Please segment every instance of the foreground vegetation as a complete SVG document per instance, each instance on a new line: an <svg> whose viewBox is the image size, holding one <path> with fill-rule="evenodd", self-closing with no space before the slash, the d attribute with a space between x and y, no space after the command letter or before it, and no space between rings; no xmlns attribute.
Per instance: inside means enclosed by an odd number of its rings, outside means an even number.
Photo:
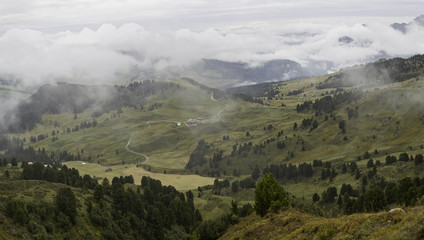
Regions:
<svg viewBox="0 0 424 240"><path fill-rule="evenodd" d="M406 211L398 210L391 212L384 212L369 214L358 214L343 216L336 218L327 218L314 216L296 208L287 208L278 213L270 213L262 218L254 214L245 218L238 224L230 228L220 239L422 239L424 236L424 229L422 223L424 219L424 211L423 207L416 207L414 208L407 208Z"/></svg>

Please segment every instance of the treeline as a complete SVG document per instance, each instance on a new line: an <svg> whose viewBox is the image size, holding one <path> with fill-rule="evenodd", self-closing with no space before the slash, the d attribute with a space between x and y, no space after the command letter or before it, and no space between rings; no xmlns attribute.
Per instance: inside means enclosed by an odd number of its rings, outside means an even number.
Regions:
<svg viewBox="0 0 424 240"><path fill-rule="evenodd" d="M6 158L10 159L15 158L20 162L39 162L56 166L58 166L59 162L55 160L55 159L48 155L44 149L35 150L33 147L29 146L28 148L24 148L22 143L18 145L13 147L11 147L7 148L4 153L5 154L0 154L0 158Z"/></svg>
<svg viewBox="0 0 424 240"><path fill-rule="evenodd" d="M411 161L413 161L416 165L421 164L423 164L424 160L423 154L416 154L414 159L413 155L410 156L406 153L401 153L399 156L399 158L396 158L396 156L387 155L385 159L385 161L386 165L390 165L398 161L406 162Z"/></svg>
<svg viewBox="0 0 424 240"><path fill-rule="evenodd" d="M29 146L26 148L23 147L23 141L18 142L16 138L13 145L11 145L6 149L5 149L3 154L0 154L0 158L5 158L10 159L15 158L19 162L27 163L30 162L38 162L56 167L61 167L61 162L66 161L77 161L82 159L82 158L79 152L76 154L71 153L65 150L61 152L57 153L53 152L48 153L44 148L36 150L31 146Z"/></svg>
<svg viewBox="0 0 424 240"><path fill-rule="evenodd" d="M312 101L306 101L302 104L298 104L296 107L297 112L301 112L307 110L308 110L312 107L313 111L314 110L319 114L325 113L330 113L334 110L340 105L350 103L348 102L354 101L358 99L362 96L362 91L358 90L355 90L351 91L346 91L339 93L338 93L333 96L326 96L322 98L318 99L316 99L312 104Z"/></svg>
<svg viewBox="0 0 424 240"><path fill-rule="evenodd" d="M274 177L278 180L288 180L295 179L301 177L308 177L306 178L312 177L314 172L313 169L313 165L309 163L302 163L298 165L294 165L290 163L291 164L282 164L276 165L278 164L272 164L268 166L263 169L263 175L267 174L268 173L272 173Z"/></svg>
<svg viewBox="0 0 424 240"><path fill-rule="evenodd" d="M190 155L189 160L185 167L187 169L191 169L197 166L201 166L207 162L206 158L205 156L210 147L208 143L203 139L200 139L196 148Z"/></svg>
<svg viewBox="0 0 424 240"><path fill-rule="evenodd" d="M89 128L98 126L97 125L97 120L95 119L94 118L92 122L89 122L85 121L80 123L80 125L77 125L73 128L69 128L69 126L66 130L67 133L76 132L78 132L80 130ZM52 132L52 136L54 136L54 129ZM57 134L59 134L58 132Z"/></svg>
<svg viewBox="0 0 424 240"><path fill-rule="evenodd" d="M346 214L349 214L363 212L375 212L386 209L393 204L397 205L414 206L417 202L424 194L424 178L404 178L397 182L387 182L381 179L380 183L367 190L363 193L356 197L347 192L339 196L340 200L336 201L343 209Z"/></svg>
<svg viewBox="0 0 424 240"><path fill-rule="evenodd" d="M81 188L92 189L92 191L97 184L97 180L88 175L81 176L78 170L74 168L69 169L65 164L60 170L54 167L46 167L43 163L39 162L35 162L32 164L28 164L27 162L23 162L21 166L23 169L22 174L22 178L26 180L43 180L51 182L61 183L69 186Z"/></svg>
<svg viewBox="0 0 424 240"><path fill-rule="evenodd" d="M0 135L0 151L7 150L5 149L15 148L19 146L22 146L23 144L21 140L19 138L15 137L10 138L5 135L1 134Z"/></svg>

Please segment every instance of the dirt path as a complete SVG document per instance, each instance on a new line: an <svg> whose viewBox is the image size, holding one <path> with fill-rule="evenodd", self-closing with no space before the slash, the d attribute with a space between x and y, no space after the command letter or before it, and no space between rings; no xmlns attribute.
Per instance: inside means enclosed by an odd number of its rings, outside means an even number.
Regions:
<svg viewBox="0 0 424 240"><path fill-rule="evenodd" d="M148 162L149 158L146 154L141 153L133 151L129 149L129 145L131 144L131 140L132 140L135 133L132 133L127 144L126 144L125 148L127 151L136 155L143 156L145 159L145 161L140 164L144 164ZM149 126L145 129L147 129L151 127L151 126L147 120L146 124ZM132 128L136 126L135 125L133 126L132 127ZM145 130L144 128L143 130Z"/></svg>
<svg viewBox="0 0 424 240"><path fill-rule="evenodd" d="M136 155L145 157L146 160L139 164L146 164L149 160L149 159L148 155L144 154L145 153L136 152L130 149L129 146L131 144L131 140L132 140L135 133L132 133L127 144L126 143L125 149L129 152ZM147 121L146 124L148 127L140 131L143 131L151 127L150 123L176 123L174 124L178 123L174 121L159 120L157 121ZM130 128L137 126L135 125Z"/></svg>
<svg viewBox="0 0 424 240"><path fill-rule="evenodd" d="M224 105L224 108L223 108L219 111L217 115L218 117L218 121L220 121L224 123L226 121L223 121L221 115L224 110L228 107L228 105L219 101L217 101L214 97L214 92L212 91L211 93L211 97L210 97L212 101L214 101L220 104Z"/></svg>

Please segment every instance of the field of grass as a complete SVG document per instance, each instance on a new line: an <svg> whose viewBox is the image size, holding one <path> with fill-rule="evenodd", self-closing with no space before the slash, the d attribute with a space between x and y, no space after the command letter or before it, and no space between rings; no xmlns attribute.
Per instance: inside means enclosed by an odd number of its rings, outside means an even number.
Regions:
<svg viewBox="0 0 424 240"><path fill-rule="evenodd" d="M96 164L77 161L76 161L62 163L70 168L74 168L78 169L81 175L88 174L88 175L103 178L108 178L111 182L114 177L127 176L132 175L134 178L134 182L139 185L143 176L148 176L152 178L157 179L161 181L163 185L173 185L176 189L181 191L185 190L194 189L200 186L208 185L213 184L214 178L204 177L196 175L187 175L167 173L156 173L150 172L143 168L142 166L138 167L133 164L118 165L108 166L103 166ZM113 170L109 172L104 171L108 168L110 168Z"/></svg>
<svg viewBox="0 0 424 240"><path fill-rule="evenodd" d="M390 213L388 212L383 212L371 214L357 214L332 218L316 217L294 208L289 208L284 210L278 214L271 213L262 218L253 213L245 218L238 224L230 228L220 239L320 239L422 239L424 234L424 229L422 223L424 220L424 211L423 207L405 209L407 213L401 212Z"/></svg>

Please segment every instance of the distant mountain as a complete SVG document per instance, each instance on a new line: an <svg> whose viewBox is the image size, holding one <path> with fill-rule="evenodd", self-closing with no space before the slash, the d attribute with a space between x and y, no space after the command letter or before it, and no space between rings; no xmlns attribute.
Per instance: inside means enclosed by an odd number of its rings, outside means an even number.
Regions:
<svg viewBox="0 0 424 240"><path fill-rule="evenodd" d="M405 34L408 32L408 27L412 25L416 25L419 26L424 27L424 15L421 15L417 17L412 21L408 23L394 23L390 26L394 29L400 31Z"/></svg>
<svg viewBox="0 0 424 240"><path fill-rule="evenodd" d="M228 62L215 59L202 59L201 61L191 67L192 72L193 71L202 78L213 80L229 79L228 84L219 87L226 88L268 82L282 81L299 78L314 76L320 74L316 72L304 67L298 63L290 60L273 60L265 62L258 66L251 66L247 63L241 62Z"/></svg>

